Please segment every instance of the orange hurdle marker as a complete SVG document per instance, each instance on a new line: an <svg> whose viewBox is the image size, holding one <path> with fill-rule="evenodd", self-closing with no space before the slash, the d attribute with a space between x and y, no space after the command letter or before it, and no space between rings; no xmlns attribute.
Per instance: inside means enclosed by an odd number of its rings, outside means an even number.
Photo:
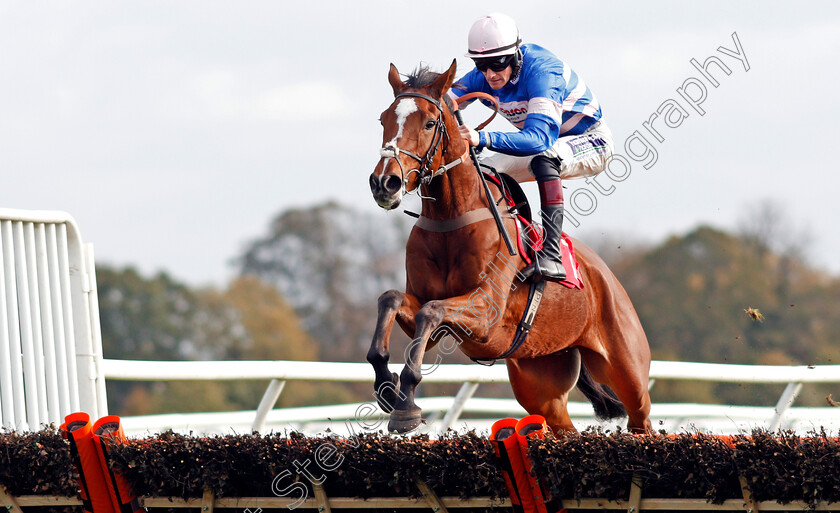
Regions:
<svg viewBox="0 0 840 513"><path fill-rule="evenodd" d="M523 462L515 427L518 419L507 418L495 422L491 428L490 440L493 445L496 458L501 467L503 476L508 489L514 513L538 513L531 490L530 482Z"/></svg>
<svg viewBox="0 0 840 513"><path fill-rule="evenodd" d="M80 486L81 497L84 509L88 513L116 513L114 509L92 435L92 428L88 414L80 412L71 414L65 417L65 423L59 427L63 435L70 443L71 454L78 471Z"/></svg>
<svg viewBox="0 0 840 513"><path fill-rule="evenodd" d="M99 419L93 426L93 439L114 509L118 513L139 513L143 511L130 485L120 473L114 470L109 453L109 443L126 443L127 439L125 435L118 416L110 415Z"/></svg>
<svg viewBox="0 0 840 513"><path fill-rule="evenodd" d="M567 513L560 503L552 499L543 487L539 478L535 473L528 450L528 440L534 438L544 438L548 428L544 417L540 415L529 415L518 421L514 428L529 486L531 490L537 513Z"/></svg>

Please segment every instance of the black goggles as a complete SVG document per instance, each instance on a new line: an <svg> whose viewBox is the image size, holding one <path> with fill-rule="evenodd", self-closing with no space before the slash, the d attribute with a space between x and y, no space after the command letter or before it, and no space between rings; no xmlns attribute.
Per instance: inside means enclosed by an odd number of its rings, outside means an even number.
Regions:
<svg viewBox="0 0 840 513"><path fill-rule="evenodd" d="M501 72L513 63L514 55L504 55L504 56L481 58L474 58L475 67L481 72L485 72L489 69L495 72Z"/></svg>

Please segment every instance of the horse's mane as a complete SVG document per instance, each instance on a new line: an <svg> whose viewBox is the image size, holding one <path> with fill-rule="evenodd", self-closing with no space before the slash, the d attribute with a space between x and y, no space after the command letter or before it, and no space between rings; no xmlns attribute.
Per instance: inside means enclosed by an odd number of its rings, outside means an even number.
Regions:
<svg viewBox="0 0 840 513"><path fill-rule="evenodd" d="M405 85L410 88L415 89L420 89L429 85L435 81L441 74L430 70L430 68L426 65L421 64L421 65L414 69L410 74L406 75ZM444 94L444 102L451 110L453 107L452 101L448 94Z"/></svg>

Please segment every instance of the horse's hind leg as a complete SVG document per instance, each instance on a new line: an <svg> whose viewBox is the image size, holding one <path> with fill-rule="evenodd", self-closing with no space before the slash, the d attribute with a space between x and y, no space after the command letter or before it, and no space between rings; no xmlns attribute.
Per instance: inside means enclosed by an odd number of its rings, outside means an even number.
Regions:
<svg viewBox="0 0 840 513"><path fill-rule="evenodd" d="M650 360L649 352L646 344L633 351L621 346L610 348L608 358L594 351L585 349L581 350L583 362L595 380L612 388L623 404L628 414L628 430L639 433L648 433L653 431L649 416L651 405L651 401L648 389L648 383Z"/></svg>
<svg viewBox="0 0 840 513"><path fill-rule="evenodd" d="M538 414L544 416L549 427L556 433L575 430L567 410L568 393L575 386L579 375L581 359L577 349L571 348L548 355L529 359L510 359L506 360L511 385L517 400L529 414Z"/></svg>
<svg viewBox="0 0 840 513"><path fill-rule="evenodd" d="M414 296L395 290L389 290L381 295L378 301L378 316L374 336L366 359L372 364L375 374L374 394L381 408L387 413L391 413L397 404L399 388L399 379L396 373L390 372L388 368L390 339L395 320L399 317L401 322L413 331L413 318L419 307L418 301Z"/></svg>

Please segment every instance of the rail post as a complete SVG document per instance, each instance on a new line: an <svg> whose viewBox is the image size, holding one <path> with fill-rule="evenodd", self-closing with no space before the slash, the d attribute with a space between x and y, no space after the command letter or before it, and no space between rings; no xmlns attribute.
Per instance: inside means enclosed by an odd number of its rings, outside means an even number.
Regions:
<svg viewBox="0 0 840 513"><path fill-rule="evenodd" d="M254 420L251 427L251 432L261 432L264 427L268 413L273 407L281 394L286 383L286 380L272 379L267 388L257 408Z"/></svg>
<svg viewBox="0 0 840 513"><path fill-rule="evenodd" d="M769 424L769 431L776 431L781 426L782 418L786 411L790 408L800 392L803 385L801 382L792 382L787 384L775 407L773 416Z"/></svg>

